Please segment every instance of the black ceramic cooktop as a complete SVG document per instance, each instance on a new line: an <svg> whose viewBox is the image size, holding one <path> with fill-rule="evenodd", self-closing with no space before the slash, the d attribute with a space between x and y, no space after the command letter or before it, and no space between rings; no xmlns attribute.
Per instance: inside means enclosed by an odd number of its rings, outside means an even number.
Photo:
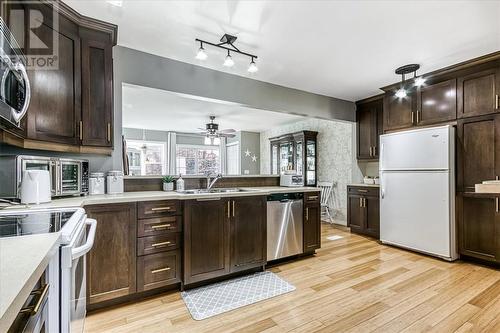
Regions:
<svg viewBox="0 0 500 333"><path fill-rule="evenodd" d="M5 237L9 237L25 235L58 232L70 218L73 215L74 211L57 212L49 211L47 212L38 212L14 213L11 215L0 215L0 238Z"/></svg>

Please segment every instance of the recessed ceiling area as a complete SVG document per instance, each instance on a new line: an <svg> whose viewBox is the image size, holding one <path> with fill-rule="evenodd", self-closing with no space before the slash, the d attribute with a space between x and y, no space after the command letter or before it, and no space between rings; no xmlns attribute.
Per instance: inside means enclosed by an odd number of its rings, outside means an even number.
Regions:
<svg viewBox="0 0 500 333"><path fill-rule="evenodd" d="M167 131L194 133L199 132L199 128L205 128L205 124L209 122L209 116L216 116L215 123L219 124L220 129L233 129L240 131L261 132L279 126L296 122L305 119L304 117L277 112L249 108L226 102L203 99L162 90L128 84L122 84L122 107L123 127Z"/></svg>
<svg viewBox="0 0 500 333"><path fill-rule="evenodd" d="M500 50L500 1L330 1L193 1L123 0L121 8L104 1L80 0L64 0L82 14L119 24L118 44L123 46L174 59L285 86L352 101L380 93L378 88L399 81L393 69L408 63L420 63L420 74ZM240 49L259 56L257 60L259 71L253 75L247 72L248 58L234 55L235 67L230 69L222 66L225 54L219 50L207 47L208 59L202 62L195 59L195 54L200 44L194 42L195 37L216 42L225 32L238 37L236 44Z"/></svg>

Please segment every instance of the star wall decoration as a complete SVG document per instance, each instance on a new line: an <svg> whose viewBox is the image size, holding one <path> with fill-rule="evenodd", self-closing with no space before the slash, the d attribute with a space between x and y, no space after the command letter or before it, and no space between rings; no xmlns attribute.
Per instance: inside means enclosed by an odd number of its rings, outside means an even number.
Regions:
<svg viewBox="0 0 500 333"><path fill-rule="evenodd" d="M252 162L256 162L257 158L256 154L255 156L254 154L252 157Z"/></svg>
<svg viewBox="0 0 500 333"><path fill-rule="evenodd" d="M247 156L247 157L251 155L251 153L248 148L245 152L245 156Z"/></svg>

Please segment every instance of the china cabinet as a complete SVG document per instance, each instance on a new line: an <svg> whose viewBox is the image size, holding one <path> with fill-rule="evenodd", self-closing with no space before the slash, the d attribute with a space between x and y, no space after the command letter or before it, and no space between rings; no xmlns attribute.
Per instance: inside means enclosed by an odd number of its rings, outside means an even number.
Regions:
<svg viewBox="0 0 500 333"><path fill-rule="evenodd" d="M276 137L270 139L271 151L271 174L282 174L286 172L293 172L304 176L304 186L316 186L317 180L317 132L311 131L300 131L302 132L291 133Z"/></svg>

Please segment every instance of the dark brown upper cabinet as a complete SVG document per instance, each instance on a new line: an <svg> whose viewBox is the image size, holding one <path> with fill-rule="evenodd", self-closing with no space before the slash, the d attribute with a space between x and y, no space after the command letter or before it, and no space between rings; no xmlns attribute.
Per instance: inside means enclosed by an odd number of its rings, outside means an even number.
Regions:
<svg viewBox="0 0 500 333"><path fill-rule="evenodd" d="M80 86L81 82L80 61L80 39L78 33L78 26L61 15L58 27L42 24L36 31L37 35L42 41L51 40L55 32L59 43L58 55L58 69L32 69L28 71L31 89L31 100L27 115L27 138L35 140L74 145L79 144L78 125L81 119L81 105ZM43 54L46 50L33 48L30 52Z"/></svg>
<svg viewBox="0 0 500 333"><path fill-rule="evenodd" d="M457 83L458 111L458 117L463 118L495 113L500 111L500 70L498 66L496 67L475 72L458 78Z"/></svg>
<svg viewBox="0 0 500 333"><path fill-rule="evenodd" d="M242 197L230 199L231 219L230 225L231 243L231 272L235 272L264 265L266 261L266 209L267 201L265 196L260 197Z"/></svg>
<svg viewBox="0 0 500 333"><path fill-rule="evenodd" d="M500 115L495 114L458 120L457 161L458 177L458 191L475 191L475 185L485 180L492 180L497 179L500 175L500 155L498 152L500 148Z"/></svg>
<svg viewBox="0 0 500 333"><path fill-rule="evenodd" d="M135 202L125 204L117 204L95 205L85 207L87 214L98 221L94 244L87 257L87 304L95 304L136 293L136 237L137 227Z"/></svg>
<svg viewBox="0 0 500 333"><path fill-rule="evenodd" d="M500 262L500 225L499 198L495 196L477 196L473 194L464 193L458 197L459 225L459 250L460 254L493 262Z"/></svg>
<svg viewBox="0 0 500 333"><path fill-rule="evenodd" d="M431 80L424 85L418 88L417 93L417 108L415 116L415 125L423 126L428 125L455 120L457 116L456 80L457 79L450 79L450 80L434 82Z"/></svg>
<svg viewBox="0 0 500 333"><path fill-rule="evenodd" d="M414 89L408 92L407 96L403 98L398 98L395 94L397 88L387 90L384 96L383 115L384 123L383 125L384 131L397 130L412 127L415 123L416 97L416 92Z"/></svg>
<svg viewBox="0 0 500 333"><path fill-rule="evenodd" d="M15 8L26 11L25 18L32 9L44 13L43 22L38 28L28 28L29 20L25 20L24 52L29 56L46 55L47 50L34 47L29 41L36 39L30 37L29 32L35 35L46 45L58 45L56 67L51 69L28 67L31 90L31 100L25 120L22 124L25 131L6 131L17 137L6 142L25 148L81 153L97 153L110 154L113 146L113 75L112 48L116 43L117 26L81 15L59 0L56 14L52 8L53 2L36 2L28 1L17 3Z"/></svg>
<svg viewBox="0 0 500 333"><path fill-rule="evenodd" d="M113 108L112 47L107 34L94 32L86 30L82 39L82 126L81 139L83 145L89 146L112 147L113 121Z"/></svg>
<svg viewBox="0 0 500 333"><path fill-rule="evenodd" d="M361 101L356 103L357 107L356 111L357 133L357 158L360 160L377 160L379 155L379 135L382 134L383 110L383 100L381 96L380 98L365 102Z"/></svg>

